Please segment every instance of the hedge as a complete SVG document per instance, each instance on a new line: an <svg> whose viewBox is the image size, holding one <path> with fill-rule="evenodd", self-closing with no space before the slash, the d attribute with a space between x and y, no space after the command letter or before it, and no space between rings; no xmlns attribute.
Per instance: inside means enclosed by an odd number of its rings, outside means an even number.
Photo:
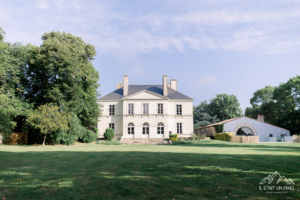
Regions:
<svg viewBox="0 0 300 200"><path fill-rule="evenodd" d="M230 132L225 132L221 133L216 133L214 137L215 140L230 141L231 140L231 136L236 135L234 133Z"/></svg>
<svg viewBox="0 0 300 200"><path fill-rule="evenodd" d="M170 134L169 137L169 139L173 141L174 143L174 141L178 141L178 134Z"/></svg>

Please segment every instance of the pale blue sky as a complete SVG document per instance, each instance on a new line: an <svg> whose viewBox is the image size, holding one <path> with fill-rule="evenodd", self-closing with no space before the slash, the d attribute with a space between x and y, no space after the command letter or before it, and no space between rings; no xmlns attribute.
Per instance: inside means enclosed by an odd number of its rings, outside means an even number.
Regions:
<svg viewBox="0 0 300 200"><path fill-rule="evenodd" d="M249 101L255 91L269 85L276 86L294 76L300 73L300 0L294 0L246 0L134 0L111 0L103 1L73 0L69 1L57 0L23 0L15 1L0 0L0 25L7 33L6 40L10 42L19 42L40 45L42 33L53 31L64 31L83 38L85 42L90 43L96 47L97 55L93 63L100 75L100 91L104 96L114 90L117 82L122 82L125 73L129 78L129 84L161 84L163 75L167 74L169 79L178 79L178 91L196 100L193 104L198 105L201 101L208 100L221 93L233 94L237 96L243 110L250 105Z"/></svg>

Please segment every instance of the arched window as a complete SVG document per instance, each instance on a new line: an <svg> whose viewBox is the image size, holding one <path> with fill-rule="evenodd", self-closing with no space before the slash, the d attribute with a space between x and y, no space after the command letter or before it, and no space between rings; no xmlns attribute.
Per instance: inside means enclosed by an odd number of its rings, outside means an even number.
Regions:
<svg viewBox="0 0 300 200"><path fill-rule="evenodd" d="M250 128L246 127L243 127L238 130L236 135L239 136L254 136L254 134Z"/></svg>
<svg viewBox="0 0 300 200"><path fill-rule="evenodd" d="M157 134L164 134L164 124L163 123L159 123L157 127Z"/></svg>
<svg viewBox="0 0 300 200"><path fill-rule="evenodd" d="M143 126L143 134L149 134L149 124L148 123L144 123Z"/></svg>
<svg viewBox="0 0 300 200"><path fill-rule="evenodd" d="M132 134L133 136L134 132L134 124L133 123L129 123L128 126L128 134L131 135Z"/></svg>

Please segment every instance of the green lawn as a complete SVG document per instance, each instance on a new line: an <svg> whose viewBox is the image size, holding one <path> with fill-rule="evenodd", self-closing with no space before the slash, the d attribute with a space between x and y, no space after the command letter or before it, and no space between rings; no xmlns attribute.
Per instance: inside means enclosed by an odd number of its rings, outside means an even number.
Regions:
<svg viewBox="0 0 300 200"><path fill-rule="evenodd" d="M122 145L114 146L91 144L68 146L14 146L0 145L0 199L44 199L171 199L278 199L300 199L300 144L289 143L251 144L244 144L215 141L211 143L192 145L175 145L129 146ZM295 182L295 191L282 194L269 194L263 191L259 191L259 183L264 178L276 171Z"/></svg>

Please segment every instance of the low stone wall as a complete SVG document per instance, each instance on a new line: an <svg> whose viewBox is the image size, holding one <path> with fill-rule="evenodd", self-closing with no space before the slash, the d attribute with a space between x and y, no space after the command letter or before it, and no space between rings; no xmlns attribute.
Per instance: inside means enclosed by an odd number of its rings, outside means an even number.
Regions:
<svg viewBox="0 0 300 200"><path fill-rule="evenodd" d="M231 136L231 142L242 143L259 143L259 136Z"/></svg>
<svg viewBox="0 0 300 200"><path fill-rule="evenodd" d="M293 135L293 142L296 143L300 143L300 136L296 135Z"/></svg>

